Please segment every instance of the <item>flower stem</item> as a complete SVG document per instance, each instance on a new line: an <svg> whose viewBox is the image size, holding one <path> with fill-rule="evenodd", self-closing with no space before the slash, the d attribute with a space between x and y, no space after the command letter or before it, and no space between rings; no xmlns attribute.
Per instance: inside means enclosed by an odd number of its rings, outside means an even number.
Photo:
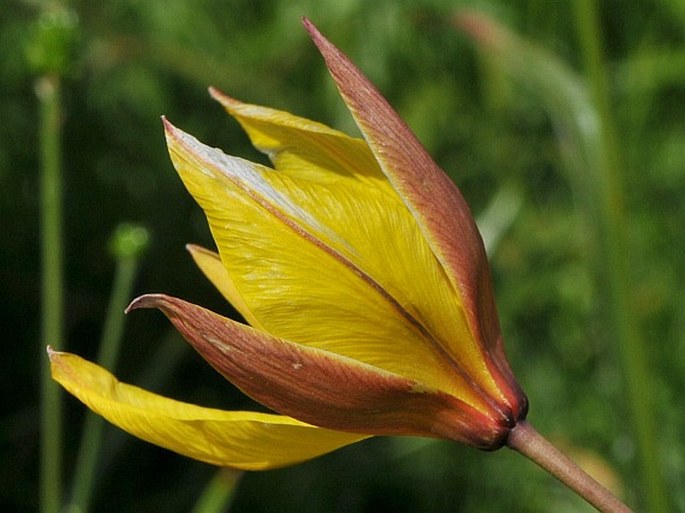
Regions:
<svg viewBox="0 0 685 513"><path fill-rule="evenodd" d="M602 513L631 513L631 510L610 492L543 437L527 422L521 421L511 431L507 444L511 448L522 454L543 468L569 488L575 492Z"/></svg>
<svg viewBox="0 0 685 513"><path fill-rule="evenodd" d="M60 104L60 81L56 75L44 75L36 82L36 92L40 105L41 209L41 277L42 290L41 321L42 326L41 347L48 341L57 351L63 347L63 262L62 235L62 202ZM58 385L50 378L47 358L41 358L41 466L40 470L41 508L42 513L57 513L61 506L61 482L60 475L61 465L62 415L61 396Z"/></svg>
<svg viewBox="0 0 685 513"><path fill-rule="evenodd" d="M235 494L236 488L243 474L243 472L228 468L220 468L209 482L203 492L193 509L191 513L223 513L228 510Z"/></svg>
<svg viewBox="0 0 685 513"><path fill-rule="evenodd" d="M130 299L137 273L139 259L147 245L149 237L147 230L141 227L122 223L117 229L110 243L117 265L99 350L98 363L105 368L114 369L118 359L124 326L124 310ZM89 412L86 417L76 464L70 503L67 508L68 513L89 511L93 492L93 483L97 473L97 465L100 455L104 422L103 418Z"/></svg>

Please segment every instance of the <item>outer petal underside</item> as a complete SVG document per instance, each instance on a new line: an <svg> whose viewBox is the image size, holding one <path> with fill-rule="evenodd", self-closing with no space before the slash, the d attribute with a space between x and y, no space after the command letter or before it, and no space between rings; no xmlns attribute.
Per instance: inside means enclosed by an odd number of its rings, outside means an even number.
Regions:
<svg viewBox="0 0 685 513"><path fill-rule="evenodd" d="M343 98L384 172L419 224L437 257L450 273L450 278L461 295L469 295L470 290L463 290L472 280L470 276L481 271L483 257L482 244L470 211L461 194L454 184L435 163L415 135L371 83L351 61L322 35L306 18L304 24L325 59L328 68Z"/></svg>
<svg viewBox="0 0 685 513"><path fill-rule="evenodd" d="M322 54L343 98L385 174L403 201L412 212L434 253L445 269L449 278L459 295L473 336L482 346L481 360L485 361L496 384L483 373L477 378L497 400L505 400L512 406L526 402L511 372L503 352L498 318L496 312L489 269L483 243L468 206L456 186L435 163L417 138L372 84L349 59L325 38L308 19L304 19L304 24ZM452 340L451 352L458 359L461 340Z"/></svg>
<svg viewBox="0 0 685 513"><path fill-rule="evenodd" d="M468 330L456 295L406 207L397 198L355 182L331 185L298 179L225 154L204 145L167 123L167 134L172 161L188 189L204 209L223 262L240 296L264 329L280 337L336 352L411 378L464 399L480 410L488 409L476 388L489 379L479 348ZM444 349L452 341L460 346L459 354L447 356Z"/></svg>
<svg viewBox="0 0 685 513"><path fill-rule="evenodd" d="M247 470L261 470L280 467L307 460L368 437L364 435L339 432L315 427L285 416L252 412L231 412L197 406L169 399L121 382L104 369L75 355L49 351L53 378L95 412L119 427L139 438L189 457L215 465L232 467Z"/></svg>
<svg viewBox="0 0 685 513"><path fill-rule="evenodd" d="M404 434L447 438L489 448L502 442L510 427L507 418L483 414L458 399L413 380L331 352L290 342L220 316L208 310L176 298L162 295L146 295L135 300L128 309L159 308L205 359L230 381L255 400L276 411L309 423L330 429L380 435Z"/></svg>

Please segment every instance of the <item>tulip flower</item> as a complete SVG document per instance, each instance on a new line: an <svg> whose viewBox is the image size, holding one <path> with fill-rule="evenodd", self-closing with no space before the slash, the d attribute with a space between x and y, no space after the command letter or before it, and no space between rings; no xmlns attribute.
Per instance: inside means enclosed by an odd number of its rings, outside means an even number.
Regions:
<svg viewBox="0 0 685 513"><path fill-rule="evenodd" d="M458 441L483 449L496 449L510 442L515 431L537 439L524 421L528 403L506 360L493 295L490 273L482 240L467 205L456 186L433 161L413 133L361 72L305 19L305 25L322 54L342 96L365 139L354 138L323 125L284 112L240 102L212 88L209 93L242 125L255 147L270 156L273 168L234 157L208 146L163 120L170 157L183 183L206 214L217 252L195 246L187 247L200 269L247 322L235 321L188 302L162 294L147 294L133 301L128 309L157 308L165 315L207 362L238 388L276 413L226 412L173 401L120 382L103 369L76 356L51 351L52 376L99 415L136 436L201 461L249 470L272 468L299 462L375 435L415 435Z"/></svg>

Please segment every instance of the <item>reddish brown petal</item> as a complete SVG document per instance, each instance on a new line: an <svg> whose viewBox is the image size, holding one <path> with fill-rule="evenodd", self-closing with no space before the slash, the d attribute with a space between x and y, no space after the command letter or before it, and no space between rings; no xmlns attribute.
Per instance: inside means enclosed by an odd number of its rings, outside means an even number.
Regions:
<svg viewBox="0 0 685 513"><path fill-rule="evenodd" d="M504 354L493 294L489 269L483 243L470 210L460 192L451 180L437 165L413 133L373 85L349 59L325 38L308 19L302 21L320 51L343 98L384 172L417 221L423 233L461 298L473 335L482 344L485 360L515 416L523 415L526 401L510 370Z"/></svg>
<svg viewBox="0 0 685 513"><path fill-rule="evenodd" d="M498 448L503 443L511 426L508 419L487 417L453 397L441 392L427 389L419 383L343 356L314 348L295 344L222 317L196 305L166 295L146 295L137 299L129 306L129 310L140 308L159 308L199 353L218 371L248 395L271 409L317 426L344 431L383 435L416 435L453 439L486 449Z"/></svg>

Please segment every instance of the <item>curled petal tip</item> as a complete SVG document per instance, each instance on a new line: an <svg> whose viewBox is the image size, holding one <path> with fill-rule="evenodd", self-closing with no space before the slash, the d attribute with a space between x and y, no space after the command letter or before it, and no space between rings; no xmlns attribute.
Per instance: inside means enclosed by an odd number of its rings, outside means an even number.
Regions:
<svg viewBox="0 0 685 513"><path fill-rule="evenodd" d="M47 345L46 350L49 359L51 363L58 363L59 359L68 353L54 349L51 345Z"/></svg>
<svg viewBox="0 0 685 513"><path fill-rule="evenodd" d="M129 314L132 311L139 308L139 307L138 303L140 298L137 298L132 301L131 302L124 310L125 314Z"/></svg>
<svg viewBox="0 0 685 513"><path fill-rule="evenodd" d="M49 344L46 349L49 361L51 376L55 379L56 374L61 372L63 373L65 369L64 366L64 358L68 356L68 353L56 350Z"/></svg>
<svg viewBox="0 0 685 513"><path fill-rule="evenodd" d="M162 294L146 294L136 298L129 304L125 310L126 315L127 314L134 310L140 309L157 308L163 296Z"/></svg>

